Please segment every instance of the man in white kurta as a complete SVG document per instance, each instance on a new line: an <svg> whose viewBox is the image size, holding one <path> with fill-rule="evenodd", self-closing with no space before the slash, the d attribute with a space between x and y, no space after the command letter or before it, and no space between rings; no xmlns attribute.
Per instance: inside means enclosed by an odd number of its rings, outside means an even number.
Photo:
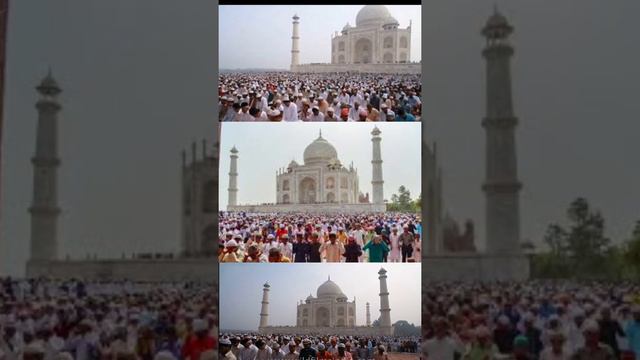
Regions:
<svg viewBox="0 0 640 360"><path fill-rule="evenodd" d="M295 104L291 102L288 96L283 97L283 105L284 103L283 112L283 121L289 122L298 121L298 108Z"/></svg>
<svg viewBox="0 0 640 360"><path fill-rule="evenodd" d="M341 262L342 255L345 250L344 246L341 242L337 241L337 235L333 230L329 236L329 241L326 242L319 248L321 255L324 251L325 255L326 262Z"/></svg>

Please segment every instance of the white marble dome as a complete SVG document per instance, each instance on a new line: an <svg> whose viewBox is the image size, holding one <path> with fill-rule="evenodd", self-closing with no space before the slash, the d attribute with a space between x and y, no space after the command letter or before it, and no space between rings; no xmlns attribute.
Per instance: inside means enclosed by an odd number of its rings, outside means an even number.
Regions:
<svg viewBox="0 0 640 360"><path fill-rule="evenodd" d="M306 165L322 163L327 163L333 159L337 159L337 152L334 146L332 145L325 139L321 135L309 145L305 149L303 154L305 166Z"/></svg>
<svg viewBox="0 0 640 360"><path fill-rule="evenodd" d="M337 284L330 280L328 280L317 288L317 298L326 297L342 297L346 298L346 297Z"/></svg>
<svg viewBox="0 0 640 360"><path fill-rule="evenodd" d="M358 27L370 25L380 24L385 22L392 17L389 11L386 6L382 5L366 5L359 11L356 17L356 26Z"/></svg>

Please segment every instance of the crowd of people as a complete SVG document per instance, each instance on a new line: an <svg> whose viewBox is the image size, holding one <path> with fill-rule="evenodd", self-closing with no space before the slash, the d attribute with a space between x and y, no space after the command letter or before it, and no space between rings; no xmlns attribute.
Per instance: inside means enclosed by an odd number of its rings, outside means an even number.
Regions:
<svg viewBox="0 0 640 360"><path fill-rule="evenodd" d="M539 281L492 283L437 283L423 284L423 355L430 360L485 360L489 359L544 360L603 360L640 359L640 283L573 282L575 281Z"/></svg>
<svg viewBox="0 0 640 360"><path fill-rule="evenodd" d="M160 360L181 359L199 360L217 358L217 290L210 284L190 283L146 283L125 281L89 282L74 280L61 281L41 279L24 279L0 278L0 360L33 359L55 360L132 359L156 359Z"/></svg>
<svg viewBox="0 0 640 360"><path fill-rule="evenodd" d="M231 334L220 334L220 359L257 360L300 359L308 360L365 359L388 360L388 352L404 352L417 354L419 339L414 337L384 337L350 336L329 336L315 335L299 336L289 335Z"/></svg>
<svg viewBox="0 0 640 360"><path fill-rule="evenodd" d="M360 74L340 73L322 74L274 72L265 73L233 73L221 74L219 78L219 121L311 121L316 122L329 121L420 121L422 111L421 90L421 76L405 74Z"/></svg>
<svg viewBox="0 0 640 360"><path fill-rule="evenodd" d="M267 213L221 212L219 217L220 231L219 262L294 262L298 263L315 262L419 262L421 258L421 238L422 230L420 216L409 213L381 213L317 215L305 213Z"/></svg>

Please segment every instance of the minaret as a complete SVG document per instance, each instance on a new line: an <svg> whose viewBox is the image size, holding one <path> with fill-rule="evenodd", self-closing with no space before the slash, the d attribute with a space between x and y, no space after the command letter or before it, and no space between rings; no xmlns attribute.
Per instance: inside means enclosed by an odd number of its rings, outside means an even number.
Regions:
<svg viewBox="0 0 640 360"><path fill-rule="evenodd" d="M49 70L48 74L36 88L41 97L36 104L38 115L36 146L35 154L32 160L34 170L33 185L33 195L32 204L29 210L31 217L31 260L52 260L57 258L57 222L60 211L57 202L57 170L60 164L57 148L57 115L62 106L58 103L57 96L61 91Z"/></svg>
<svg viewBox="0 0 640 360"><path fill-rule="evenodd" d="M513 28L504 16L495 9L482 31L482 35L486 38L486 45L482 53L486 61L486 116L482 122L486 135L486 178L482 188L486 198L486 234L487 254L514 254L520 251L520 236L519 193L522 186L517 177L517 166L515 136L514 131L518 121L513 112L510 69L510 60L514 51L508 40L509 35L513 32Z"/></svg>
<svg viewBox="0 0 640 360"><path fill-rule="evenodd" d="M378 271L380 283L380 314L380 326L384 328L388 328L389 335L391 331L391 324L389 302L389 294L386 281L386 271L383 267Z"/></svg>
<svg viewBox="0 0 640 360"><path fill-rule="evenodd" d="M380 137L381 131L375 126L371 133L372 137L373 148L372 167L372 198L374 204L384 204L383 183L382 167L381 150L380 143L382 138Z"/></svg>
<svg viewBox="0 0 640 360"><path fill-rule="evenodd" d="M238 151L235 146L231 150L230 159L231 157L229 176L228 199L228 206L237 206L237 191L238 193L237 184L237 175L238 177L237 167Z"/></svg>
<svg viewBox="0 0 640 360"><path fill-rule="evenodd" d="M270 285L267 283L264 284L263 292L263 296L261 304L262 304L260 316L260 328L267 327L268 325L268 296Z"/></svg>
<svg viewBox="0 0 640 360"><path fill-rule="evenodd" d="M367 327L371 326L370 311L370 305L368 301L366 304L366 325Z"/></svg>
<svg viewBox="0 0 640 360"><path fill-rule="evenodd" d="M296 13L292 18L293 20L292 41L291 60L291 70L293 70L295 66L299 65L299 38L300 40L299 31L299 18Z"/></svg>

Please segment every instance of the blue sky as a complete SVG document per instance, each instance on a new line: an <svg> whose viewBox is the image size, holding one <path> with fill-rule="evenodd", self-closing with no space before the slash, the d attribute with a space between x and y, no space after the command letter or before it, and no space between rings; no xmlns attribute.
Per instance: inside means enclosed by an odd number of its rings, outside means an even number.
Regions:
<svg viewBox="0 0 640 360"><path fill-rule="evenodd" d="M220 265L220 328L228 330L256 330L259 323L263 284L267 281L270 286L269 325L295 325L296 304L311 294L315 297L317 288L330 277L341 289L351 302L356 297L356 325L365 325L365 303L370 302L371 322L379 317L379 281L377 273L382 266L387 270L387 279L392 323L404 319L419 326L421 319L421 267L419 263L413 264L305 264L234 264L226 263Z"/></svg>
<svg viewBox="0 0 640 360"><path fill-rule="evenodd" d="M263 123L226 123L222 124L221 141L219 192L220 209L225 209L228 203L227 187L229 179L230 149L235 145L238 150L238 204L251 204L275 202L275 174L277 169L288 166L292 159L303 165L303 153L305 148L318 137L319 129L322 129L322 136L336 148L339 160L346 166L353 162L358 171L361 193L371 192L371 168L372 146L370 133L374 126L370 123ZM402 184L409 189L413 198L417 198L421 190L421 123L377 123L382 133L381 149L383 162L384 198L389 200Z"/></svg>
<svg viewBox="0 0 640 360"><path fill-rule="evenodd" d="M253 6L228 5L219 7L219 65L221 69L264 68L289 69L291 55L292 15L297 14L300 18L300 63L330 62L331 52L331 35L336 31L341 31L347 22L355 27L355 18L362 5L334 6L335 5ZM411 40L411 61L421 61L421 6L395 5L386 6L392 15L399 21L401 28L406 28L411 20L412 25Z"/></svg>

